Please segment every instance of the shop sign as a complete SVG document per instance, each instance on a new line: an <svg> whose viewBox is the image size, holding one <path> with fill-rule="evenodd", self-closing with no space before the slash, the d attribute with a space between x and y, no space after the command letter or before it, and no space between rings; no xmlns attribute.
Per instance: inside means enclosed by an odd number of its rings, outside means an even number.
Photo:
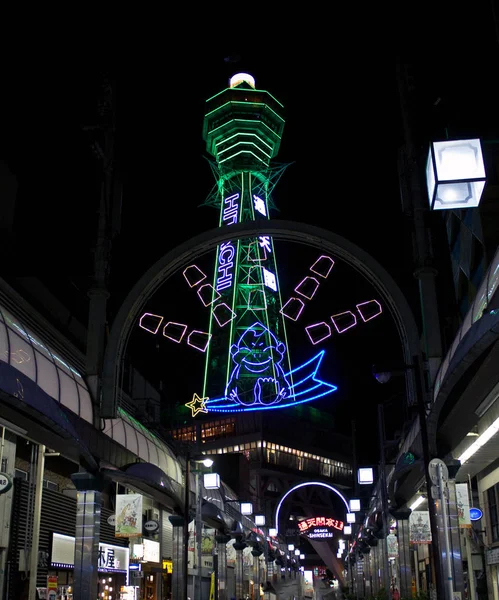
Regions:
<svg viewBox="0 0 499 600"><path fill-rule="evenodd" d="M58 584L58 577L56 576L48 576L47 579L47 596L48 600L56 600Z"/></svg>
<svg viewBox="0 0 499 600"><path fill-rule="evenodd" d="M110 526L114 528L116 524L116 516L114 513L107 518L107 522Z"/></svg>
<svg viewBox="0 0 499 600"><path fill-rule="evenodd" d="M99 543L98 558L98 571L103 572L111 572L127 573L129 565L129 549L124 547L115 546L109 544ZM75 537L54 533L52 535L52 552L50 566L55 567L73 569L75 561Z"/></svg>
<svg viewBox="0 0 499 600"><path fill-rule="evenodd" d="M145 532L150 533L156 533L159 529L160 525L158 521L154 520L149 520L144 523L144 528Z"/></svg>
<svg viewBox="0 0 499 600"><path fill-rule="evenodd" d="M2 472L0 472L0 494L7 493L5 492L9 491L12 486L12 479L10 475L6 473Z"/></svg>
<svg viewBox="0 0 499 600"><path fill-rule="evenodd" d="M160 563L160 546L159 542L154 541L145 539L143 541L143 559L145 562L149 562Z"/></svg>
<svg viewBox="0 0 499 600"><path fill-rule="evenodd" d="M473 521L477 521L481 519L483 515L483 512L478 508L473 507L471 508L470 509L470 520Z"/></svg>
<svg viewBox="0 0 499 600"><path fill-rule="evenodd" d="M162 569L168 573L173 573L173 562L170 560L163 560L162 563Z"/></svg>
<svg viewBox="0 0 499 600"><path fill-rule="evenodd" d="M487 551L486 554L486 559L487 565L499 564L499 547L495 548L493 548Z"/></svg>

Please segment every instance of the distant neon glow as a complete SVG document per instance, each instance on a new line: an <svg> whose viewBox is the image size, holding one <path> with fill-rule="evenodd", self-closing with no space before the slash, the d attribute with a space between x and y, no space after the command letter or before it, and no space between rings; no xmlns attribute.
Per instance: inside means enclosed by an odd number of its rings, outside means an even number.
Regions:
<svg viewBox="0 0 499 600"><path fill-rule="evenodd" d="M325 322L322 322L307 326L306 325L305 330L312 344L315 345L323 341L331 336L331 329L329 325Z"/></svg>
<svg viewBox="0 0 499 600"><path fill-rule="evenodd" d="M231 242L227 242L222 244L221 244L219 252L218 269L218 274L216 286L216 290L220 291L231 287L233 279L233 275L235 248Z"/></svg>
<svg viewBox="0 0 499 600"><path fill-rule="evenodd" d="M267 216L267 212L266 208L265 201L263 200L259 197L255 195L253 195L254 207L258 212L264 216Z"/></svg>
<svg viewBox="0 0 499 600"><path fill-rule="evenodd" d="M290 394L288 398L280 403L242 407L237 402L226 396L219 398L209 400L208 407L210 412L238 412L259 410L278 409L296 405L308 402L332 393L337 390L337 386L326 382L318 378L317 373L326 352L322 351L311 359L287 373L283 374L286 380L291 377L293 378L293 385L290 389ZM250 368L255 369L257 365L252 364ZM266 366L260 363L259 368L263 368Z"/></svg>
<svg viewBox="0 0 499 600"><path fill-rule="evenodd" d="M253 88L255 88L255 79L250 74L246 73L237 73L231 77L229 81L229 85L231 88L235 87L244 82L251 86Z"/></svg>
<svg viewBox="0 0 499 600"><path fill-rule="evenodd" d="M263 271L264 281L265 285L274 291L277 291L277 280L275 275L264 267L262 267Z"/></svg>
<svg viewBox="0 0 499 600"><path fill-rule="evenodd" d="M210 399L206 397L202 398L196 393L194 393L192 400L186 403L185 406L191 409L192 417L194 417L200 412L205 413L209 412L206 406L206 402Z"/></svg>
<svg viewBox="0 0 499 600"><path fill-rule="evenodd" d="M213 315L215 319L220 327L224 327L226 325L236 317L236 313L232 311L228 305L224 303L220 303L214 307L213 311Z"/></svg>
<svg viewBox="0 0 499 600"><path fill-rule="evenodd" d="M357 320L355 314L350 311L346 311L332 316L331 315L331 319L338 333L342 333L347 330L353 327L357 324Z"/></svg>
<svg viewBox="0 0 499 600"><path fill-rule="evenodd" d="M197 285L208 276L202 272L196 265L192 265L183 270L183 275L191 289Z"/></svg>
<svg viewBox="0 0 499 600"><path fill-rule="evenodd" d="M198 296L201 300L204 306L206 307L212 304L220 298L221 296L219 292L215 290L211 284L203 284L197 291Z"/></svg>
<svg viewBox="0 0 499 600"><path fill-rule="evenodd" d="M157 315L150 313L144 313L141 317L139 321L139 326L143 329L155 335L158 331L164 318L163 316Z"/></svg>
<svg viewBox="0 0 499 600"><path fill-rule="evenodd" d="M376 300L372 300L355 305L363 321L366 322L378 316L382 313L382 308L380 303Z"/></svg>
<svg viewBox="0 0 499 600"><path fill-rule="evenodd" d="M212 334L196 330L193 330L189 335L187 339L187 343L192 347L202 352L205 352L211 339Z"/></svg>
<svg viewBox="0 0 499 600"><path fill-rule="evenodd" d="M319 287L319 282L316 278L307 276L296 286L294 291L309 300L313 298Z"/></svg>
<svg viewBox="0 0 499 600"><path fill-rule="evenodd" d="M346 508L347 513L351 512L350 511L349 503L345 497L341 492L331 485L323 482L312 481L310 482L304 482L296 485L289 490L283 495L278 504L276 508L274 523L278 533L279 531L279 514L283 503L289 495L298 489L308 486L319 486L327 489L338 495L343 502Z"/></svg>
<svg viewBox="0 0 499 600"><path fill-rule="evenodd" d="M293 321L297 321L301 314L304 308L304 303L301 299L292 297L286 302L280 311L281 314Z"/></svg>
<svg viewBox="0 0 499 600"><path fill-rule="evenodd" d="M177 343L181 342L188 328L187 325L174 322L168 322L163 329L163 336Z"/></svg>
<svg viewBox="0 0 499 600"><path fill-rule="evenodd" d="M323 278L327 278L331 271L334 265L334 260L330 257L325 255L321 255L314 263L309 270Z"/></svg>

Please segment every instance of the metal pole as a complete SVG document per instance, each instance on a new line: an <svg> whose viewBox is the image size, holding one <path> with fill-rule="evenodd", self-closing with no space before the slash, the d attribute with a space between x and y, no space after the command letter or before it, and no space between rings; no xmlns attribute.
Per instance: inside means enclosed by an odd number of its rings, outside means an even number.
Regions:
<svg viewBox="0 0 499 600"><path fill-rule="evenodd" d="M472 556L470 540L470 535L469 537L466 530L466 532L463 537L464 537L466 549L466 553L468 565L468 589L470 593L470 600L477 600L476 591L476 587L473 567L472 560Z"/></svg>
<svg viewBox="0 0 499 600"><path fill-rule="evenodd" d="M444 597L445 592L442 574L440 550L438 542L438 535L439 535L436 511L432 493L432 489L433 483L430 474L430 457L428 435L426 417L426 410L422 385L422 378L419 357L415 356L413 362L415 370L415 374L417 393L417 401L423 457L427 494L428 509L429 513L432 538L431 544L435 574L437 598Z"/></svg>
<svg viewBox="0 0 499 600"><path fill-rule="evenodd" d="M186 460L185 483L184 512L183 535L183 540L184 548L183 546L184 555L183 568L184 594L184 598L187 599L188 595L188 557L189 535L190 502L190 454L187 452Z"/></svg>
<svg viewBox="0 0 499 600"><path fill-rule="evenodd" d="M36 600L37 593L36 589L37 578L38 558L39 542L40 534L41 514L43 487L44 464L45 458L45 446L40 444L38 448L38 454L36 478L36 485L34 506L33 529L30 557L29 591L28 600Z"/></svg>
<svg viewBox="0 0 499 600"><path fill-rule="evenodd" d="M197 592L194 593L194 598L198 598L201 599L202 587L202 531L203 527L202 518L202 494L200 472L198 468L196 471L196 536L197 562L197 571L196 584Z"/></svg>
<svg viewBox="0 0 499 600"><path fill-rule="evenodd" d="M387 594L387 596L390 590L390 579L388 553L388 544L387 540L388 530L388 520L387 516L388 510L386 479L385 446L384 409L382 404L378 404L378 432L380 451L380 480L381 492L382 514L382 522L384 531L383 546L384 559L383 563L384 585Z"/></svg>
<svg viewBox="0 0 499 600"><path fill-rule="evenodd" d="M438 462L437 468L439 487L441 491L442 513L443 522L444 538L446 557L447 584L448 600L453 600L454 592L453 585L452 566L448 522L447 499L447 486L442 473L442 465Z"/></svg>

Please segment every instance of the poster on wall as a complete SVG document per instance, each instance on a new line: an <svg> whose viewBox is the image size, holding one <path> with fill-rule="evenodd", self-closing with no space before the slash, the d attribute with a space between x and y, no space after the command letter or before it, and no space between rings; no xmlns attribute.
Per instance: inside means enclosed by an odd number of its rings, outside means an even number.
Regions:
<svg viewBox="0 0 499 600"><path fill-rule="evenodd" d="M430 544L432 539L431 532L429 512L427 511L413 511L410 515L409 519L410 537L410 542L418 544Z"/></svg>
<svg viewBox="0 0 499 600"><path fill-rule="evenodd" d="M458 522L460 528L471 528L470 509L468 487L468 483L458 483L455 485L456 491L456 500L458 516Z"/></svg>
<svg viewBox="0 0 499 600"><path fill-rule="evenodd" d="M398 541L397 537L393 534L392 533L387 536L387 541L388 557L391 558L396 558L399 556L398 545Z"/></svg>
<svg viewBox="0 0 499 600"><path fill-rule="evenodd" d="M115 533L115 537L137 537L142 536L142 495L138 494L118 494L116 497L116 510Z"/></svg>

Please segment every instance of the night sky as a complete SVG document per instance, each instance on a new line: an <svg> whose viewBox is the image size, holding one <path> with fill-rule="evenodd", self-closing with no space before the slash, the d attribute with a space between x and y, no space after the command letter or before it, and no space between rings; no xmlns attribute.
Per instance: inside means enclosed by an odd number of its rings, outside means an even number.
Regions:
<svg viewBox="0 0 499 600"><path fill-rule="evenodd" d="M314 42L292 39L270 45L240 43L241 36L230 36L217 48L194 39L182 47L167 39L132 45L98 44L51 53L41 49L8 66L4 80L10 83L4 102L0 157L17 177L18 191L13 237L2 239L5 277L39 276L85 322L85 294L92 276L92 245L96 235L100 166L90 146L100 135L87 127L98 123L98 98L105 77L116 83L116 158L123 185L121 229L112 246L110 313L115 314L125 295L146 269L179 243L218 224L217 211L201 206L214 184L201 137L205 100L225 87L231 74L245 70L255 76L257 88L268 90L285 106L286 124L278 162L291 163L272 195L279 210L273 217L317 225L341 235L370 253L390 274L404 291L419 321L417 287L413 277L410 221L401 211L396 160L402 137L393 60L400 53L413 63L418 142L423 148L431 137L498 135L497 116L490 120L496 97L491 79L497 76L499 43L490 14L492 3L477 4L474 14L452 15L458 26L443 30L394 28L369 29L367 22L349 38L337 22L329 37L317 35ZM394 325L386 313L379 319L328 343L324 377L340 387L332 403L319 402L317 407L333 413L338 428L349 434L352 417L360 423L361 452L369 453L376 445L376 404L386 400L390 435L405 415L402 382L379 386L370 375L371 364L401 359ZM338 265L337 273L307 310L311 321L323 319L332 310L347 310L353 302L367 300L372 290L348 265ZM144 370L170 360L171 351L137 335L133 335ZM284 286L294 286L303 275L304 264L286 261L279 267ZM307 356L306 340L298 330L294 335L295 355ZM167 301L160 296L150 302L160 314ZM468 44L460 51L456 46L459 36L467 36ZM475 73L473 55L483 60ZM165 378L153 371L151 378Z"/></svg>

